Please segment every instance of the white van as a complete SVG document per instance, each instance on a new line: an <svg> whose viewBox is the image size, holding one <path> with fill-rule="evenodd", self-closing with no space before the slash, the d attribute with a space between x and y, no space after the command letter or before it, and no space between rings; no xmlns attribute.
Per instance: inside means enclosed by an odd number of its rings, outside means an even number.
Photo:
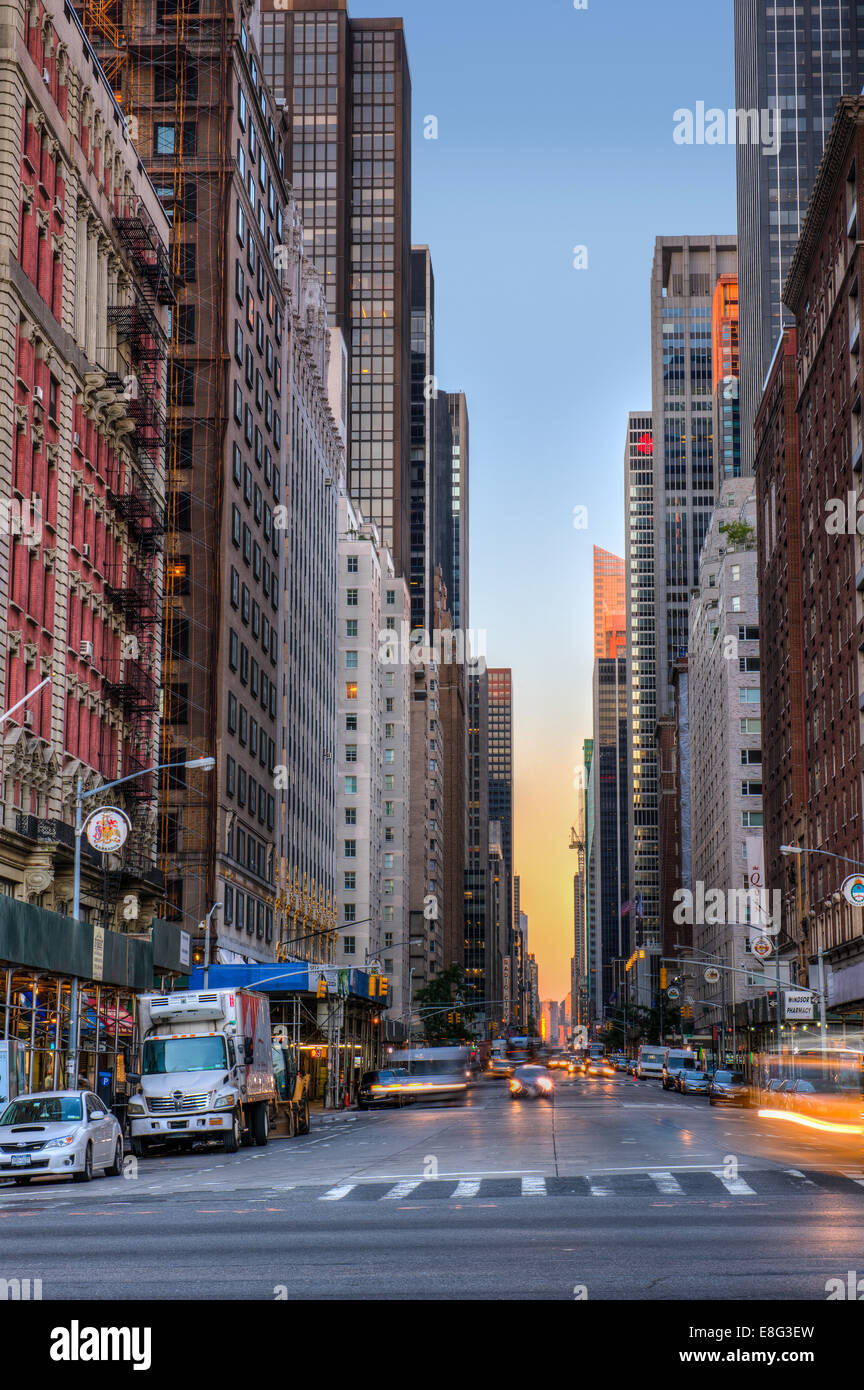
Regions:
<svg viewBox="0 0 864 1390"><path fill-rule="evenodd" d="M696 1055L691 1049L682 1049L666 1048L662 1071L662 1085L664 1090L674 1088L676 1074L681 1070L696 1070L698 1063Z"/></svg>
<svg viewBox="0 0 864 1390"><path fill-rule="evenodd" d="M663 1067L666 1051L663 1047L648 1045L642 1045L639 1049L637 1061L636 1075L638 1079L659 1078L663 1075Z"/></svg>

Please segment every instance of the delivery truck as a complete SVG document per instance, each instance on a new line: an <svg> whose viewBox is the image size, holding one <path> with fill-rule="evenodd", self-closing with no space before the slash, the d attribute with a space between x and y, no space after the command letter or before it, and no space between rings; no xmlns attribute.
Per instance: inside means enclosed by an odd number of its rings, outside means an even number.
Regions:
<svg viewBox="0 0 864 1390"><path fill-rule="evenodd" d="M186 1144L218 1138L228 1153L236 1152L241 1142L267 1145L271 1106L276 1100L268 997L250 990L225 988L207 991L141 995L138 1000L140 1073L128 1075L134 1089L127 1108L133 1155L141 1156L151 1144L168 1142Z"/></svg>

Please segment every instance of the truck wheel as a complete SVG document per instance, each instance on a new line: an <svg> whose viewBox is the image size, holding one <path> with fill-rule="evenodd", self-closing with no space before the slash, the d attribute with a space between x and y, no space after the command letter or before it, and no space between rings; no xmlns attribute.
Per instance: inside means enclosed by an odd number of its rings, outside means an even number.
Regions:
<svg viewBox="0 0 864 1390"><path fill-rule="evenodd" d="M298 1133L304 1135L310 1133L310 1114L308 1102L304 1101L301 1106L300 1113L298 1117Z"/></svg>
<svg viewBox="0 0 864 1390"><path fill-rule="evenodd" d="M269 1111L267 1102L261 1102L255 1106L252 1121L251 1130L255 1145L262 1147L267 1145L269 1134Z"/></svg>
<svg viewBox="0 0 864 1390"><path fill-rule="evenodd" d="M225 1152L231 1154L235 1153L239 1150L242 1134L240 1116L238 1111L233 1111L231 1118L231 1131L223 1138L223 1147Z"/></svg>
<svg viewBox="0 0 864 1390"><path fill-rule="evenodd" d="M131 1140L131 1152L134 1157L139 1158L143 1157L146 1153L148 1147L142 1139L134 1136Z"/></svg>

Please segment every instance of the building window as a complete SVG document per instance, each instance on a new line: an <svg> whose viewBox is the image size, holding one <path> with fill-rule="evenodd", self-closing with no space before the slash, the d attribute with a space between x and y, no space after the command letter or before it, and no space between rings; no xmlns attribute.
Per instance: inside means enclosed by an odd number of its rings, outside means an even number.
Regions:
<svg viewBox="0 0 864 1390"><path fill-rule="evenodd" d="M357 574L359 571L359 560L357 555L348 556L347 563L347 572L351 574Z"/></svg>
<svg viewBox="0 0 864 1390"><path fill-rule="evenodd" d="M356 589L348 589L346 592L346 602L347 606L359 606L359 591Z"/></svg>
<svg viewBox="0 0 864 1390"><path fill-rule="evenodd" d="M356 952L356 938L353 936L345 936L343 946L344 954L348 956L353 956Z"/></svg>
<svg viewBox="0 0 864 1390"><path fill-rule="evenodd" d="M357 700L358 696L358 684L355 682L348 682L346 685L346 699L351 700Z"/></svg>
<svg viewBox="0 0 864 1390"><path fill-rule="evenodd" d="M345 795L356 795L358 787L358 780L356 776L347 776L345 779Z"/></svg>
<svg viewBox="0 0 864 1390"><path fill-rule="evenodd" d="M346 652L346 669L358 669L358 652L350 650Z"/></svg>
<svg viewBox="0 0 864 1390"><path fill-rule="evenodd" d="M349 858L357 858L357 851L356 847L357 843L355 839L346 839L344 842L344 857Z"/></svg>

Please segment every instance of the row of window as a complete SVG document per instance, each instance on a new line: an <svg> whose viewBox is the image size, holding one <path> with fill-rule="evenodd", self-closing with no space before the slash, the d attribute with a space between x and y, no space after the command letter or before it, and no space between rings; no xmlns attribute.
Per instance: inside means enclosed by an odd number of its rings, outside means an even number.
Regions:
<svg viewBox="0 0 864 1390"><path fill-rule="evenodd" d="M224 921L226 925L234 925L238 932L245 930L247 934L269 943L273 940L273 909L260 900L229 885L225 885L223 890L224 898Z"/></svg>
<svg viewBox="0 0 864 1390"><path fill-rule="evenodd" d="M242 766L238 768L233 758L228 755L226 767L226 794L232 797L236 796L238 805L248 809L249 818L257 817L258 821L272 831L275 825L275 803L273 795L268 793ZM259 842L257 857L254 851L253 837L249 836L247 867L265 877L262 855L265 848ZM240 835L246 838L242 829L238 829L238 852L236 857L240 860Z"/></svg>

